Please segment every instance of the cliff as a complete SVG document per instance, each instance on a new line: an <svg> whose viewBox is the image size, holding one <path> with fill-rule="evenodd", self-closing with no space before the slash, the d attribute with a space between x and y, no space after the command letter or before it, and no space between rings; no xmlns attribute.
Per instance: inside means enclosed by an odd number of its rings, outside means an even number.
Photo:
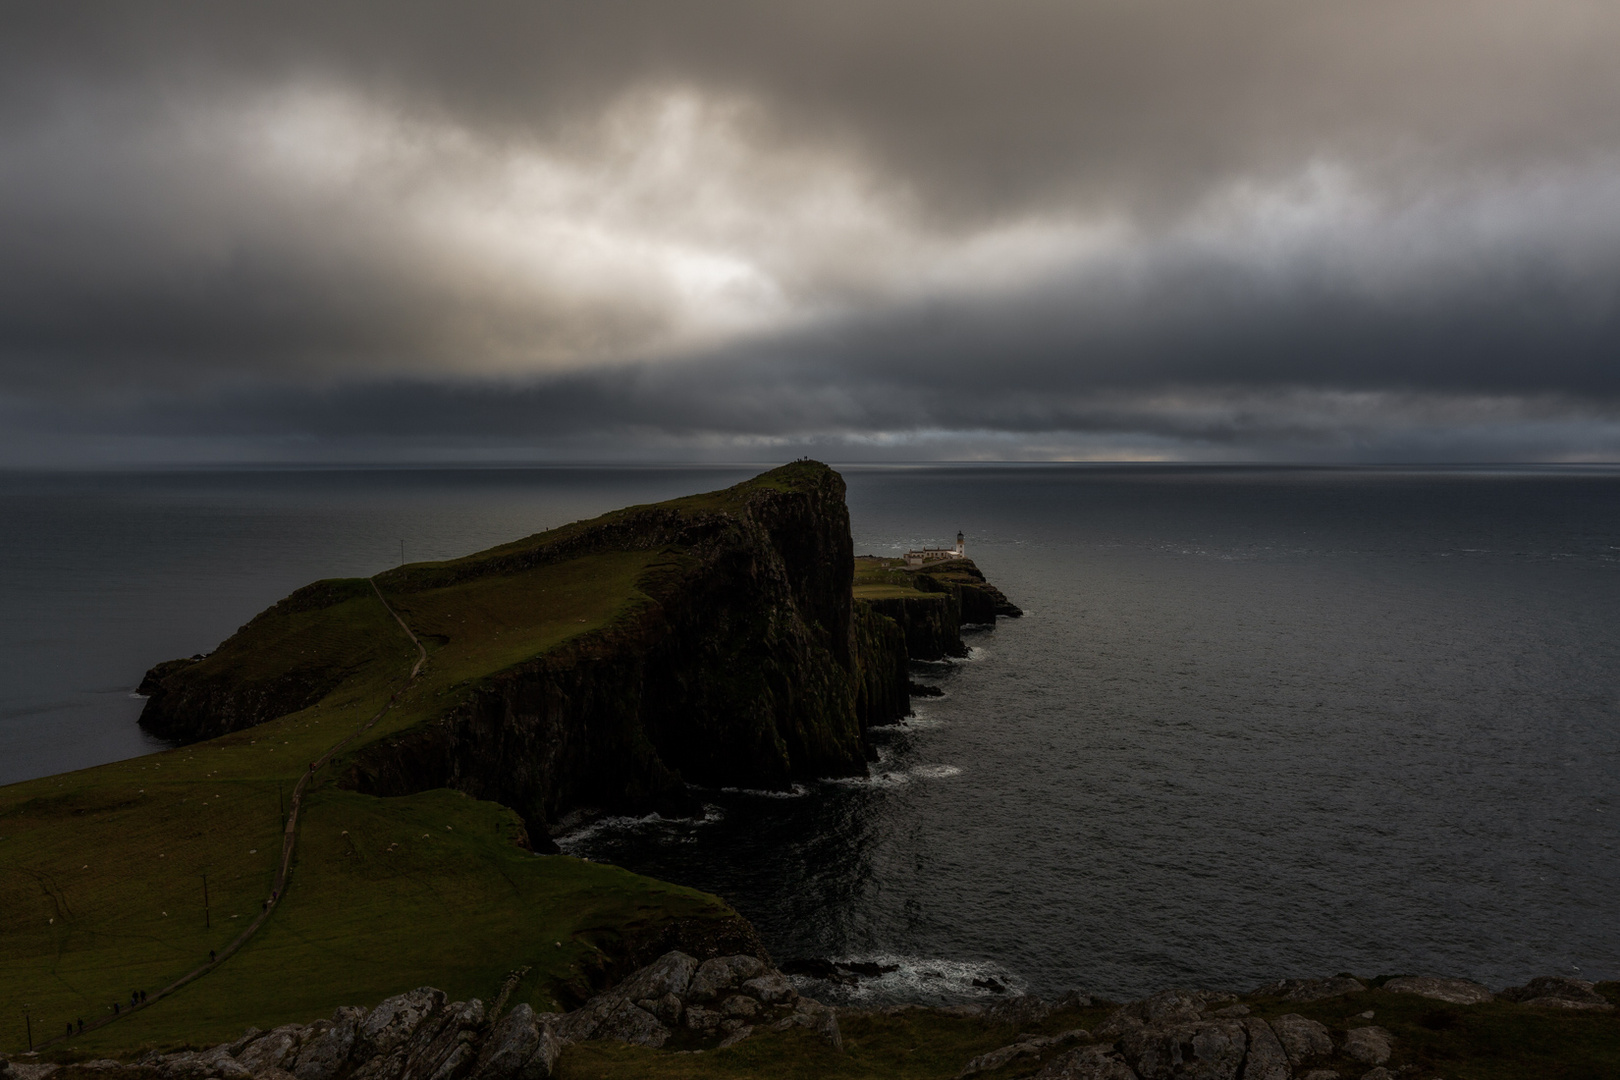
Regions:
<svg viewBox="0 0 1620 1080"><path fill-rule="evenodd" d="M957 631L964 621L993 619L998 601L972 563L953 563L951 575L915 575L907 599L867 602L854 599L854 566L842 477L821 464L799 461L724 491L620 511L450 562L407 566L377 576L376 589L430 652L421 677L402 701L402 721L380 729L342 761L343 784L362 793L389 796L447 787L514 807L542 845L550 824L575 807L681 814L696 808L688 784L783 789L799 778L862 773L869 754L866 730L908 713L908 660L965 653ZM254 619L207 658L158 665L141 686L150 697L139 722L154 734L187 742L241 730L383 677L386 655L369 623L383 610L369 580L320 582L300 590Z"/></svg>
<svg viewBox="0 0 1620 1080"><path fill-rule="evenodd" d="M858 603L893 621L900 628L909 660L932 661L967 655L967 647L960 636L962 626L993 624L997 616L1018 617L1023 613L986 579L970 558L955 559L914 568L897 559L862 556L856 560L854 595Z"/></svg>

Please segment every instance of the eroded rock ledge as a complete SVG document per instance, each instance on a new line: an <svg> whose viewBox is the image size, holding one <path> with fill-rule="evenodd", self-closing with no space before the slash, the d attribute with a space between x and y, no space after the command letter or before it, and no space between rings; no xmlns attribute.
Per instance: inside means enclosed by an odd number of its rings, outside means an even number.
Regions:
<svg viewBox="0 0 1620 1080"><path fill-rule="evenodd" d="M108 1080L547 1080L568 1045L606 1039L677 1055L718 1051L766 1033L805 1029L824 1052L844 1052L843 1026L906 1017L959 1022L982 1034L1014 1033L1008 1042L965 1060L955 1078L1023 1076L1046 1080L1386 1080L1437 1075L1368 1009L1336 1018L1369 1002L1369 984L1347 976L1274 982L1245 995L1173 988L1120 1006L1077 991L1054 1003L1022 994L987 1003L931 1008L904 1004L870 1009L832 1008L801 993L789 978L757 956L745 954L699 959L673 950L570 1013L537 1013L525 1003L503 1012L480 1001L447 1002L444 993L426 986L386 1000L374 1008L340 1007L329 1020L247 1032L234 1042L200 1050L148 1055L132 1062L105 1060L62 1066L0 1060L0 1080L72 1080L80 1074ZM1462 1008L1497 1005L1550 1015L1590 1015L1595 1023L1612 1024L1613 1004L1590 982L1550 975L1498 993L1466 980L1420 976L1385 979L1377 994L1387 1010L1394 994ZM1427 1023L1449 1011L1419 1013Z"/></svg>

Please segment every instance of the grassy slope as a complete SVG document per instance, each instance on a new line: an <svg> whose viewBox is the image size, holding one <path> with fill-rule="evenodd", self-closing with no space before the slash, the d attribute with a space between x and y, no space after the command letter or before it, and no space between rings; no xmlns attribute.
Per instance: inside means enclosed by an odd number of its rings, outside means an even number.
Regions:
<svg viewBox="0 0 1620 1080"><path fill-rule="evenodd" d="M916 588L916 579L912 570L908 569L902 559L860 556L855 561L854 592L855 599L905 598L945 603L945 593L925 592ZM936 563L929 570L933 574L940 565Z"/></svg>
<svg viewBox="0 0 1620 1080"><path fill-rule="evenodd" d="M324 664L341 672L341 684L313 707L241 732L156 755L0 789L0 1051L24 1048L23 1009L34 1015L36 1038L59 1034L68 1020L100 1018L135 988L153 991L194 967L233 938L269 892L280 849L278 797L322 751L365 722L396 692L400 701L355 747L437 714L476 680L628 615L646 600L634 584L642 572L670 561L654 552L595 555L447 587L432 587L438 567L409 567L386 576L384 589L430 652L422 676L403 687L416 650L363 582L331 582L332 605L263 618L225 657L263 671ZM591 963L592 944L639 922L729 913L715 898L577 859L532 856L514 845L518 819L506 809L443 791L381 801L330 787L343 759L311 788L291 884L278 912L238 956L169 998L69 1044L81 1052L125 1051L141 1045L225 1039L252 1025L312 1019L343 1003L368 1002L428 982L459 996L492 996L509 969L532 967L516 997L547 1008L557 988ZM207 873L213 927L203 926L202 874ZM498 551L522 550L540 540L532 537Z"/></svg>

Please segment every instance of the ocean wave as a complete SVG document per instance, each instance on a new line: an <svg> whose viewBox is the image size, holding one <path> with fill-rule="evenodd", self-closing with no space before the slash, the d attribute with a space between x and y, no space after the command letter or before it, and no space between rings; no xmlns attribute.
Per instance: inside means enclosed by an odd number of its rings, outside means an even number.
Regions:
<svg viewBox="0 0 1620 1080"><path fill-rule="evenodd" d="M794 783L788 791L781 791L735 787L723 787L718 790L726 794L765 798L782 799L791 799L803 797L809 793L810 789L807 785Z"/></svg>
<svg viewBox="0 0 1620 1080"><path fill-rule="evenodd" d="M724 819L725 813L722 807L705 804L702 815L682 818L666 818L655 813L642 816L607 816L590 821L552 838L558 847L566 853L583 846L606 833L634 833L655 832L660 830L675 831L714 823Z"/></svg>
<svg viewBox="0 0 1620 1080"><path fill-rule="evenodd" d="M808 976L792 976L791 981L801 992L825 1001L841 1004L880 1004L898 1002L941 1004L981 1001L988 1002L1027 992L1027 983L1015 972L995 962L884 954L837 957L835 963L875 964L887 970L878 975L859 978L854 985L827 981ZM999 993L991 984L1003 987Z"/></svg>

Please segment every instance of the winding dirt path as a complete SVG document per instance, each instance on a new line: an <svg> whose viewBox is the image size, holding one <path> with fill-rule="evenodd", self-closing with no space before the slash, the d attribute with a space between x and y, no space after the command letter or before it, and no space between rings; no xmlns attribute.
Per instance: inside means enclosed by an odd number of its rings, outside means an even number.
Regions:
<svg viewBox="0 0 1620 1080"><path fill-rule="evenodd" d="M218 967L241 949L254 935L276 910L286 888L297 837L297 828L303 796L309 783L336 754L373 727L397 702L403 686L366 722L326 750L299 779L293 792L283 836L282 855L270 896L264 901L262 911L239 935L216 954L214 959L197 967L149 996L141 1003L124 1007L120 1012L86 1025L82 1031L91 1031L105 1026L154 1004ZM379 601L415 646L418 654L405 683L406 688L415 680L427 658L425 648L415 634L383 596L372 577L369 582ZM72 1035L63 1034L35 1044L36 1049L43 1049L83 1033L75 1031Z"/></svg>

